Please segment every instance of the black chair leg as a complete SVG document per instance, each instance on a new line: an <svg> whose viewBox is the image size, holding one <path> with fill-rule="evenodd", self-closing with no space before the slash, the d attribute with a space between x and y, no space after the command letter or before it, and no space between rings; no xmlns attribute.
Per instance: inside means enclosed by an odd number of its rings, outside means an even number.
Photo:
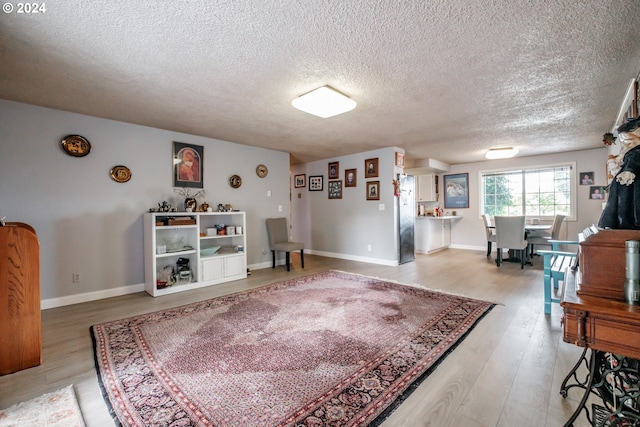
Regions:
<svg viewBox="0 0 640 427"><path fill-rule="evenodd" d="M485 256L489 257L491 253L492 247L492 242L490 241L488 241L487 251L487 255Z"/></svg>
<svg viewBox="0 0 640 427"><path fill-rule="evenodd" d="M497 251L496 263L498 267L500 267L502 258L502 249L500 248L498 248Z"/></svg>
<svg viewBox="0 0 640 427"><path fill-rule="evenodd" d="M287 271L290 271L290 252L286 252L286 263Z"/></svg>
<svg viewBox="0 0 640 427"><path fill-rule="evenodd" d="M275 270L276 260L275 251L272 251L272 268L274 268Z"/></svg>
<svg viewBox="0 0 640 427"><path fill-rule="evenodd" d="M525 259L525 255L527 251L526 249L523 249L521 250L520 251L521 269L525 268L524 267Z"/></svg>
<svg viewBox="0 0 640 427"><path fill-rule="evenodd" d="M301 263L301 267L304 268L304 251L302 250L300 251Z"/></svg>

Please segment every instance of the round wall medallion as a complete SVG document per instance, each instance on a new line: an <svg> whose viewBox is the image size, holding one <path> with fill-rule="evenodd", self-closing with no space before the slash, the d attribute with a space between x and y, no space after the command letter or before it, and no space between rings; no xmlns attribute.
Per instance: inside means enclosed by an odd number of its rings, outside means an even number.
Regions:
<svg viewBox="0 0 640 427"><path fill-rule="evenodd" d="M91 145L87 139L79 135L70 135L62 140L62 147L65 152L70 155L76 157L83 157L88 155L91 149Z"/></svg>
<svg viewBox="0 0 640 427"><path fill-rule="evenodd" d="M268 169L265 165L261 164L257 166L256 170L256 174L261 178L263 178L267 176L268 174Z"/></svg>
<svg viewBox="0 0 640 427"><path fill-rule="evenodd" d="M242 184L242 180L240 176L236 175L232 175L229 179L229 183L232 188L239 188Z"/></svg>
<svg viewBox="0 0 640 427"><path fill-rule="evenodd" d="M119 183L123 183L129 181L132 175L130 169L125 166L119 165L113 167L110 172L111 178L115 181Z"/></svg>

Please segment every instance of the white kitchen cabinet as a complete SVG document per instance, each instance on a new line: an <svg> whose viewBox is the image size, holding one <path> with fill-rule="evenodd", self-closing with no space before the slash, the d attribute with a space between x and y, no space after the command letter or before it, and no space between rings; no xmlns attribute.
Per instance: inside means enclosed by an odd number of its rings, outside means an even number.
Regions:
<svg viewBox="0 0 640 427"><path fill-rule="evenodd" d="M417 202L436 201L438 200L438 195L436 185L436 176L433 174L428 174L426 175L418 175L416 180L417 184Z"/></svg>
<svg viewBox="0 0 640 427"><path fill-rule="evenodd" d="M417 253L432 253L447 248L451 243L451 219L442 217L419 217L416 219L415 234L415 249Z"/></svg>
<svg viewBox="0 0 640 427"><path fill-rule="evenodd" d="M247 277L246 244L246 217L244 212L213 212L209 213L164 212L144 214L145 264L145 291L154 297L222 283ZM189 274L179 277L178 260L189 261ZM224 225L224 233L216 231ZM170 275L173 280L166 280Z"/></svg>

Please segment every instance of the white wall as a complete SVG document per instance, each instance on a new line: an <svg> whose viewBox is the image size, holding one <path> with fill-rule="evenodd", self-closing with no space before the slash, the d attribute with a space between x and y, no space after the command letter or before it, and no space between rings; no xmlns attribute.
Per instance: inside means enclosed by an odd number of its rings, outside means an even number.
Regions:
<svg viewBox="0 0 640 427"><path fill-rule="evenodd" d="M41 290L43 308L124 293L143 288L144 276L142 214L164 200L182 207L180 198L173 193L172 170L172 142L177 141L204 146L204 187L209 204L227 203L247 213L247 253L249 266L253 268L271 266L264 218L289 215L289 154L217 140L0 100L0 217L6 216L6 220L28 223L36 229L40 242L41 270ZM61 139L70 134L80 134L92 143L92 152L84 158L74 158L61 151ZM116 183L110 177L111 167L122 164L132 170L132 179L126 183ZM244 182L239 189L230 188L227 178L234 174L240 175ZM258 178L254 170L258 164L266 164L270 172L265 179ZM73 272L81 274L81 283L72 283ZM283 205L283 212L278 212L278 205Z"/></svg>
<svg viewBox="0 0 640 427"><path fill-rule="evenodd" d="M579 172L594 172L594 185L606 186L606 161L608 154L607 148L594 149L541 156L536 156L499 160L457 165L453 165L447 174L469 173L470 200L468 209L456 209L458 215L463 215L462 219L452 223L452 247L486 250L486 236L480 212L480 181L479 172L485 170L540 166L565 162L576 162L577 170L576 178ZM577 220L573 221L565 220L563 227L564 237L574 239L585 227L598 222L602 209L602 200L589 200L589 186L577 185ZM441 187L440 194L444 194Z"/></svg>
<svg viewBox="0 0 640 427"><path fill-rule="evenodd" d="M395 176L395 151L403 151L392 147L292 166L292 180L296 174L306 174L307 184L306 188L292 188L292 210L293 240L304 242L308 252L327 256L393 265L397 264L398 256L396 242L397 235L396 216L396 199L393 195L393 180ZM343 199L328 199L328 163L339 161L339 176L343 183ZM379 158L379 177L365 179L364 162L370 158ZM380 201L371 201L366 199L366 181L380 181ZM324 191L308 191L308 178L314 175L322 175L324 179ZM344 187L345 169L357 168L357 187ZM372 251L367 251L370 244ZM382 205L385 210L379 210Z"/></svg>

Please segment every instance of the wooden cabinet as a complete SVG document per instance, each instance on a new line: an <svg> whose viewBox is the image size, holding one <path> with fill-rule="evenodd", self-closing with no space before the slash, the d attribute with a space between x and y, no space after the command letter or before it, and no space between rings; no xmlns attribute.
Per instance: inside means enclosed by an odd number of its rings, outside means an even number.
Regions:
<svg viewBox="0 0 640 427"><path fill-rule="evenodd" d="M427 175L421 175L417 176L416 184L417 188L416 192L417 196L417 202L436 201L438 200L437 183L437 176L433 174L429 174Z"/></svg>
<svg viewBox="0 0 640 427"><path fill-rule="evenodd" d="M149 213L144 216L145 236L145 291L154 297L240 279L247 277L246 244L246 217L244 212L223 212L201 213L172 212L170 213ZM188 263L188 270L183 267Z"/></svg>
<svg viewBox="0 0 640 427"><path fill-rule="evenodd" d="M10 222L0 228L0 325L0 375L9 374L41 364L42 345L40 295L40 270L39 243L34 229L25 223Z"/></svg>

